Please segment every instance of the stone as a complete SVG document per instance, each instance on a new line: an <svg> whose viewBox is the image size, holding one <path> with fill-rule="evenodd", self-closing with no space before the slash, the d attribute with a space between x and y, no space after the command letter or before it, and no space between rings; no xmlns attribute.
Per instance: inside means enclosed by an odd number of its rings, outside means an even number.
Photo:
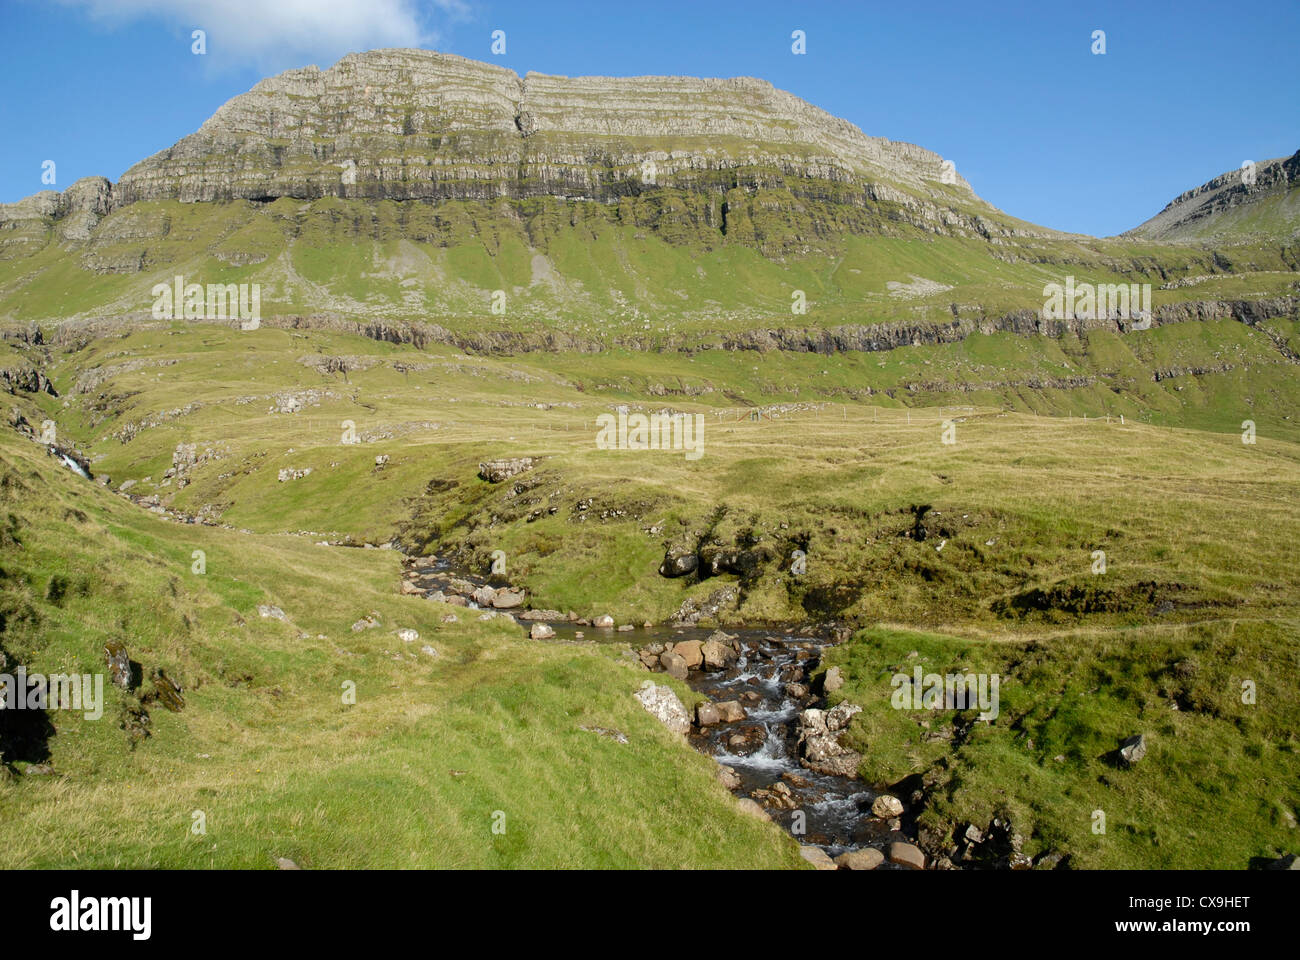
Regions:
<svg viewBox="0 0 1300 960"><path fill-rule="evenodd" d="M177 712L183 709L185 704L183 699L181 687L174 681L168 677L162 668L155 668L153 675L155 697L168 711Z"/></svg>
<svg viewBox="0 0 1300 960"><path fill-rule="evenodd" d="M701 650L701 645L699 641L690 640L677 643L672 648L673 652L684 660L688 668L695 668L700 666L703 661Z"/></svg>
<svg viewBox="0 0 1300 960"><path fill-rule="evenodd" d="M579 729L599 735L620 744L628 744L628 737L620 731L614 729L598 726L581 725Z"/></svg>
<svg viewBox="0 0 1300 960"><path fill-rule="evenodd" d="M847 727L852 716L861 710L860 706L842 702L830 710L810 709L800 712L798 743L801 764L813 770L826 774L851 777L855 776L861 759L859 754L839 744L839 733Z"/></svg>
<svg viewBox="0 0 1300 960"><path fill-rule="evenodd" d="M841 675L839 667L835 666L828 669L825 673L823 679L823 688L825 692L829 694L838 690L844 686L844 681Z"/></svg>
<svg viewBox="0 0 1300 960"><path fill-rule="evenodd" d="M403 580L400 586L400 591L402 595L418 595L422 592L420 587L416 584L407 580Z"/></svg>
<svg viewBox="0 0 1300 960"><path fill-rule="evenodd" d="M699 645L702 664L706 669L715 670L724 669L736 660L738 655L731 645L710 639Z"/></svg>
<svg viewBox="0 0 1300 960"><path fill-rule="evenodd" d="M121 641L113 640L105 644L105 653L110 682L125 691L129 691L133 685L133 672L127 649Z"/></svg>
<svg viewBox="0 0 1300 960"><path fill-rule="evenodd" d="M516 592L508 590L498 590L490 603L495 609L514 609L521 605L525 599L525 595L521 592Z"/></svg>
<svg viewBox="0 0 1300 960"><path fill-rule="evenodd" d="M566 619L565 615L554 609L534 610L527 610L517 615L518 619L524 621L560 622Z"/></svg>
<svg viewBox="0 0 1300 960"><path fill-rule="evenodd" d="M694 572L698 566L698 558L693 551L685 547L669 547L659 568L660 575L669 578L676 578L688 575Z"/></svg>
<svg viewBox="0 0 1300 960"><path fill-rule="evenodd" d="M892 863L918 870L924 869L926 861L924 855L919 848L910 843L896 841L891 843L889 847L888 858Z"/></svg>
<svg viewBox="0 0 1300 960"><path fill-rule="evenodd" d="M761 820L768 822L772 822L771 815L758 803L752 799L748 798L739 798L737 801L737 809L743 814Z"/></svg>
<svg viewBox="0 0 1300 960"><path fill-rule="evenodd" d="M420 639L420 634L414 628L403 628L396 631L397 636L405 643L412 643Z"/></svg>
<svg viewBox="0 0 1300 960"><path fill-rule="evenodd" d="M486 607L491 606L496 595L496 589L490 586L484 585L477 588L470 597L479 607Z"/></svg>
<svg viewBox="0 0 1300 960"><path fill-rule="evenodd" d="M716 707L720 715L721 722L728 723L740 722L746 718L746 712L743 706L735 700L717 702Z"/></svg>
<svg viewBox="0 0 1300 960"><path fill-rule="evenodd" d="M258 605L257 610L260 617L276 619L282 621L286 619L286 615L282 609L274 605Z"/></svg>
<svg viewBox="0 0 1300 960"><path fill-rule="evenodd" d="M767 737L767 730L762 724L747 724L739 727L727 738L727 747L730 752L744 756L755 753L763 747Z"/></svg>
<svg viewBox="0 0 1300 960"><path fill-rule="evenodd" d="M874 870L885 861L885 856L880 850L873 848L864 848L859 850L848 851L835 857L834 861L840 868L852 870Z"/></svg>
<svg viewBox="0 0 1300 960"><path fill-rule="evenodd" d="M788 785L778 780L770 788L754 790L751 794L752 798L761 803L764 807L768 807L785 810L792 810L797 808L799 804Z"/></svg>
<svg viewBox="0 0 1300 960"><path fill-rule="evenodd" d="M741 778L734 768L726 765L718 765L716 770L715 775L719 782L728 790L734 791L740 789L742 785Z"/></svg>
<svg viewBox="0 0 1300 960"><path fill-rule="evenodd" d="M674 691L666 685L658 685L647 679L635 695L645 709L672 732L682 734L689 732L691 726L690 719L685 707Z"/></svg>
<svg viewBox="0 0 1300 960"><path fill-rule="evenodd" d="M555 637L555 632L553 628L544 623L534 623L530 629L529 635L531 640L541 640L550 639Z"/></svg>
<svg viewBox="0 0 1300 960"><path fill-rule="evenodd" d="M509 459L500 459L479 463L479 477L491 483L500 483L534 467L535 459L531 457Z"/></svg>
<svg viewBox="0 0 1300 960"><path fill-rule="evenodd" d="M677 679L684 680L688 677L688 669L684 660L681 656L671 652L666 652L660 656L660 664L667 673Z"/></svg>
<svg viewBox="0 0 1300 960"><path fill-rule="evenodd" d="M591 626L599 628L611 628L615 626L615 622L612 616L606 614L597 617L593 620Z"/></svg>
<svg viewBox="0 0 1300 960"><path fill-rule="evenodd" d="M696 722L701 728L717 724L721 722L721 715L716 704L707 701L697 704L696 709Z"/></svg>
<svg viewBox="0 0 1300 960"><path fill-rule="evenodd" d="M875 798L871 807L873 816L883 819L891 819L902 815L904 808L902 802L891 795L883 794Z"/></svg>
<svg viewBox="0 0 1300 960"><path fill-rule="evenodd" d="M426 644L421 647L421 652L426 655L432 657L437 657L438 655L437 651L431 646Z"/></svg>
<svg viewBox="0 0 1300 960"><path fill-rule="evenodd" d="M786 697L797 701L806 699L809 694L809 690L807 686L801 683L789 683L786 687Z"/></svg>
<svg viewBox="0 0 1300 960"><path fill-rule="evenodd" d="M280 857L282 858L277 858L277 867L282 870L302 870L292 859Z"/></svg>
<svg viewBox="0 0 1300 960"><path fill-rule="evenodd" d="M818 870L837 870L838 866L822 848L808 845L800 845L800 856Z"/></svg>
<svg viewBox="0 0 1300 960"><path fill-rule="evenodd" d="M1131 737L1122 742L1119 750L1119 754L1125 766L1131 766L1141 760L1147 752L1145 737L1140 734Z"/></svg>

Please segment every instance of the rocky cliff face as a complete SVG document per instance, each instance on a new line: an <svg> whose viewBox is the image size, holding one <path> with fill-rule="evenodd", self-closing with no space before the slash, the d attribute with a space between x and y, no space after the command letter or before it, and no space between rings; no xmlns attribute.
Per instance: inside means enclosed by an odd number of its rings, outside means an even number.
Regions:
<svg viewBox="0 0 1300 960"><path fill-rule="evenodd" d="M1290 157L1260 162L1248 173L1240 169L1230 171L1178 196L1158 214L1124 235L1154 240L1229 239L1234 237L1271 236L1286 239L1300 233L1300 150Z"/></svg>
<svg viewBox="0 0 1300 960"><path fill-rule="evenodd" d="M55 223L61 240L87 240L100 216L140 201L218 202L236 200L312 199L522 201L542 197L610 203L646 198L656 209L644 220L668 240L727 235L773 254L806 250L809 236L873 231L886 222L903 222L933 233L987 238L1050 234L1010 220L979 199L953 168L928 149L875 137L761 80L669 77L571 78L530 73L523 78L501 67L421 50L383 50L347 56L326 71L310 67L268 79L222 106L197 132L131 168L115 186L100 178L79 182L61 196L48 192L0 209L0 238L6 246L40 238L40 226ZM802 220L787 242L752 237L752 223L776 209Z"/></svg>
<svg viewBox="0 0 1300 960"><path fill-rule="evenodd" d="M194 134L127 171L116 189L117 203L163 198L197 201L248 198L343 196L403 199L480 199L553 195L605 201L655 185L690 184L720 191L736 184L739 170L773 179L788 178L851 184L890 182L926 192L944 176L942 158L919 147L866 136L850 124L754 78L718 80L675 77L569 78L530 73L524 78L497 66L420 50L383 50L347 56L325 72L311 66L270 78L223 106ZM953 186L970 196L969 186L957 177Z"/></svg>

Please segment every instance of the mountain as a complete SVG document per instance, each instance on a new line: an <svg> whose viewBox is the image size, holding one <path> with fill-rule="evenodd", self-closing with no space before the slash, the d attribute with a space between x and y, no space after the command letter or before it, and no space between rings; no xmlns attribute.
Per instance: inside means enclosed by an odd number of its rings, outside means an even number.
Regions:
<svg viewBox="0 0 1300 960"><path fill-rule="evenodd" d="M1123 236L1171 242L1229 242L1265 238L1293 241L1300 233L1300 150L1289 157L1274 159L1225 173L1192 190L1179 195L1158 214Z"/></svg>
<svg viewBox="0 0 1300 960"><path fill-rule="evenodd" d="M44 674L117 670L102 719L0 710L0 786L7 843L21 866L166 867L770 867L806 864L810 846L915 844L929 866L1240 868L1293 852L1300 788L1294 665L1300 661L1300 473L1300 284L1295 243L1265 234L1220 245L1069 235L1021 222L984 202L933 152L872 137L758 80L527 77L453 57L398 49L280 75L228 103L194 133L112 181L95 177L0 208L0 383L9 426L0 433L0 663ZM1002 679L996 718L896 701L890 677L915 671ZM223 315L155 316L154 288L176 280L260 289L260 325ZM836 769L905 806L898 824L830 799L797 763L820 764L833 745ZM1045 309L1050 287L1150 293L1149 316L1088 301ZM659 722L674 718L720 748L732 776ZM753 637L744 659L708 676L698 668L738 650L715 627ZM685 705L726 696L728 721L690 720ZM1138 733L1150 751L1133 767L1115 753ZM833 823L794 824L794 809L836 809ZM822 739L834 714L849 724L834 745ZM660 426L695 424L676 446Z"/></svg>
<svg viewBox="0 0 1300 960"><path fill-rule="evenodd" d="M98 176L0 208L0 328L26 337L31 325L100 330L151 322L152 290L178 276L203 284L257 283L267 324L324 326L417 345L438 342L475 352L744 349L823 353L883 351L1002 333L1025 337L1131 333L1131 320L1108 310L1045 315L1045 291L1054 284L1150 285L1155 325L1227 320L1256 325L1296 309L1296 248L1265 236L1231 249L1065 234L1018 220L983 201L939 154L872 135L758 79L569 78L527 73L421 50L382 50L346 56L327 71L309 67L270 78L225 104L193 134L129 169L116 184ZM956 374L964 385L1020 382L1005 369ZM1220 361L1180 356L1152 369L1217 369Z"/></svg>

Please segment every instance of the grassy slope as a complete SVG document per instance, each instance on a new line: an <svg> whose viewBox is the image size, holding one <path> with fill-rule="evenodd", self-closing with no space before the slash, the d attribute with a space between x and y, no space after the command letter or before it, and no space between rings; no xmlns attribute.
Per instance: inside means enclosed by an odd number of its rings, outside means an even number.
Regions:
<svg viewBox="0 0 1300 960"><path fill-rule="evenodd" d="M286 855L306 867L767 867L799 865L793 842L774 828L738 815L712 775L712 762L675 742L630 696L642 678L608 647L530 644L514 629L470 619L443 625L446 606L397 595L398 557L393 552L319 548L306 538L249 535L162 520L56 466L37 446L6 433L0 465L7 529L1 585L7 655L36 671L103 672L102 643L119 637L144 668L146 694L159 665L185 687L185 710L173 714L150 704L152 736L133 748L119 721L123 706L137 701L111 687L102 720L58 713L49 746L57 775L0 781L0 831L13 867L269 867ZM621 729L631 741L624 746L578 728L585 724ZM354 634L349 624L372 610L382 614L383 627ZM258 617L259 602L280 605L288 622ZM407 646L392 632L400 625L420 630L420 642ZM206 551L206 574L191 572L193 550ZM206 836L191 832L194 810L206 814ZM356 682L356 705L342 703L343 682ZM497 810L505 812L505 834L491 831ZM426 641L438 650L436 660L418 651Z"/></svg>
<svg viewBox="0 0 1300 960"><path fill-rule="evenodd" d="M971 316L1042 307L1044 285L1073 275L1082 283L1153 283L1155 305L1192 299L1275 295L1294 291L1295 252L1283 244L1264 241L1219 252L1181 245L1077 237L1017 238L994 245L978 239L938 236L884 217L849 235L839 225L801 220L807 210L777 195L756 207L796 211L766 231L805 252L765 256L764 232L680 230L675 221L645 215L646 197L611 205L558 201L420 204L326 199L309 202L190 204L159 200L134 204L109 215L88 243L70 245L34 224L23 227L31 243L11 243L0 260L0 316L11 326L72 316L148 311L153 285L181 274L193 283L260 283L265 315L330 311L400 320L432 320L455 331L534 330L540 323L586 337L636 336L689 339L764 325L809 326L950 318L953 305ZM919 277L948 288L905 296L889 283L911 284ZM1215 280L1161 291L1162 282L1210 275ZM508 294L504 317L489 312L494 290ZM792 293L805 291L808 314L791 314Z"/></svg>
<svg viewBox="0 0 1300 960"><path fill-rule="evenodd" d="M1006 810L1036 848L1067 849L1085 866L1239 866L1284 849L1296 807L1295 698L1285 687L1297 655L1296 495L1300 492L1293 375L1256 331L1232 323L1188 325L1092 344L1119 373L1137 350L1167 365L1215 350L1242 371L1148 384L1146 415L1223 433L1129 422L1065 419L979 407L913 410L848 403L750 423L734 398L814 400L819 382L858 387L901 366L933 378L958 361L938 348L908 348L880 356L602 354L597 360L543 355L496 361L330 334L178 325L58 351L43 361L66 399L24 398L29 421L51 415L117 484L128 478L186 511L217 503L226 522L255 533L166 525L61 473L42 477L92 518L92 530L77 536L70 520L20 497L20 517L49 531L45 556L23 553L16 584L44 619L29 639L46 656L92 668L102 637L120 630L139 660L177 672L192 692L185 714L155 712L156 736L132 754L109 722L56 738L55 764L69 779L9 786L5 821L21 831L87 832L78 855L104 862L263 864L281 854L314 863L639 864L788 862L777 841L741 851L761 830L732 822L698 831L725 808L702 759L672 745L627 696L639 677L599 650L531 645L492 625L439 626L433 605L394 596L394 554L311 547L321 533L382 542L397 530L486 566L491 550L506 549L512 578L528 586L536 605L659 620L736 577L689 583L655 576L665 539L712 533L722 541L772 549L744 590L743 618L846 619L872 627L835 652L850 682L842 693L868 709L855 724L867 779L887 783L942 761L924 823L938 832ZM887 709L887 675L914 649L940 673L967 663L1006 675L1002 717L955 753L920 740L919 718ZM616 403L697 410L706 416L704 458L595 450L593 419ZM962 344L964 364L1078 365L1071 342L988 337ZM520 493L475 478L479 460L528 453L546 457ZM179 441L219 451L183 490L158 484ZM388 660L398 623L417 627L444 655L435 663ZM176 359L178 364L122 372L84 396L70 391L78 373L101 364ZM71 582L101 583L71 615L43 599L59 563ZM1153 751L1135 771L1117 772L1102 758L1123 735L1148 733ZM193 808L242 826L210 852L185 834ZM518 847L501 844L477 818L503 807L530 825ZM585 784L600 812L587 833L553 810L571 807L573 782ZM269 413L274 393L315 388L335 394L296 414ZM316 355L369 357L371 368L326 377L298 361ZM1029 392L1023 407L1081 411L1086 391ZM110 437L126 424L197 401L201 406L122 441ZM157 784L143 817L125 813L126 782ZM583 718L633 735L626 749L573 729ZM933 504L927 542L905 538L914 503ZM248 612L274 601L314 640ZM797 543L809 552L808 575L793 582L780 559ZM1240 443L1241 396L1252 398L1259 442ZM345 674L357 675L363 699L345 712L335 692ZM384 631L352 635L347 625L372 608L384 614ZM210 555L203 583L187 574L193 538ZM693 399L655 396L652 386L709 388ZM1241 678L1258 682L1258 706L1239 704ZM939 420L957 417L957 445L940 443ZM1107 838L1091 834L1092 810L1108 811ZM280 484L278 469L308 466L312 475ZM1095 549L1109 555L1105 577L1090 574ZM223 676L253 674L253 687L226 688ZM368 441L340 444L345 418ZM1191 677L1170 671L1179 659L1196 662ZM441 815L419 813L427 795Z"/></svg>

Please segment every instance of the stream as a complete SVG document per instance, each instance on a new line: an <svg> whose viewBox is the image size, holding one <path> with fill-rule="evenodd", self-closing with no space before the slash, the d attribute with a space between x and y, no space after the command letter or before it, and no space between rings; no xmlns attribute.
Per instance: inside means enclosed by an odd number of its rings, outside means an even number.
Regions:
<svg viewBox="0 0 1300 960"><path fill-rule="evenodd" d="M858 779L815 772L801 765L798 750L800 712L811 707L825 707L824 697L790 695L791 683L807 686L824 650L832 642L780 627L758 628L725 628L740 650L733 662L720 669L690 668L686 683L695 691L716 702L738 701L744 709L743 718L701 727L693 725L687 737L694 747L736 773L731 785L735 795L759 801L770 817L803 844L821 847L830 857L871 846L885 852L892 841L915 842L910 817L889 821L872 816L871 805L878 794ZM528 620L526 610L496 610L497 616L509 616L526 629L534 622L545 622L561 641L627 644L635 652L690 641L706 642L717 630L690 626L657 625L626 630L596 627L564 619ZM409 558L407 575L426 597L441 591L445 598L474 610L484 609L469 595L488 584L484 578L455 570L448 562L431 558ZM900 869L886 859L877 869Z"/></svg>

